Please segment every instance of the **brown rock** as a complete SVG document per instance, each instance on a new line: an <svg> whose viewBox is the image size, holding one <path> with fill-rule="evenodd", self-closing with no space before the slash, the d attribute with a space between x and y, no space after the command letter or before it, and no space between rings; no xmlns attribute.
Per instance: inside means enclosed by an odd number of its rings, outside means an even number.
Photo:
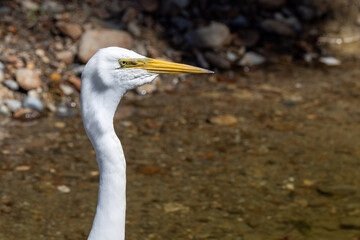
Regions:
<svg viewBox="0 0 360 240"><path fill-rule="evenodd" d="M209 119L210 123L217 124L215 125L229 126L234 125L238 123L238 121L236 117L232 115L222 115L218 116L212 117Z"/></svg>
<svg viewBox="0 0 360 240"><path fill-rule="evenodd" d="M80 91L81 89L81 79L77 77L73 76L70 76L68 79L69 82L74 85L77 90Z"/></svg>
<svg viewBox="0 0 360 240"><path fill-rule="evenodd" d="M68 36L74 40L75 40L79 39L82 33L82 31L81 26L75 23L58 22L57 21L56 26L63 34Z"/></svg>
<svg viewBox="0 0 360 240"><path fill-rule="evenodd" d="M68 65L73 63L74 59L74 53L71 51L59 51L61 52L56 52L55 55L56 59L59 61L63 62Z"/></svg>
<svg viewBox="0 0 360 240"><path fill-rule="evenodd" d="M78 55L80 60L85 63L101 48L113 46L123 47L128 49L132 48L133 41L131 36L127 32L116 30L99 29L95 30L89 30L85 32L81 38L79 46L79 51Z"/></svg>
<svg viewBox="0 0 360 240"><path fill-rule="evenodd" d="M38 74L34 71L29 69L22 68L16 70L16 79L20 86L25 90L29 90L38 88L41 84L41 80Z"/></svg>

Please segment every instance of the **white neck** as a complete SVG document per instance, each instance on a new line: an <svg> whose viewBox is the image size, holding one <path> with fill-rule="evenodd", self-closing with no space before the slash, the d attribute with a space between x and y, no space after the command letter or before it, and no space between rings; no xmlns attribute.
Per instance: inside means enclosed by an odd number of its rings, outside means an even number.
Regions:
<svg viewBox="0 0 360 240"><path fill-rule="evenodd" d="M102 92L95 93L90 90L92 85L88 85L84 79L81 93L82 113L85 129L93 145L96 152L96 158L98 163L100 174L100 178L98 200L95 217L88 240L124 240L125 236L125 221L126 199L126 163L122 147L120 141L116 135L113 125L113 119L115 111L123 93L115 93L110 89ZM113 99L105 99L109 97Z"/></svg>

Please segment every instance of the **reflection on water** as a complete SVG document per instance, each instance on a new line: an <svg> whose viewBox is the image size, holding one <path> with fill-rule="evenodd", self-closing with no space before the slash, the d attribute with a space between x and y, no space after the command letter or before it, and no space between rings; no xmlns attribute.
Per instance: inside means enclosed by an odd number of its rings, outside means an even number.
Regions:
<svg viewBox="0 0 360 240"><path fill-rule="evenodd" d="M159 93L152 96L131 97L124 100L116 117L115 124L126 154L128 181L127 239L185 239L251 239L358 239L360 235L360 222L359 167L358 143L360 139L358 100L360 85L355 81L360 75L356 65L345 66L341 68L324 70L297 67L286 70L276 67L233 78L218 78L216 83L199 79L183 85L183 89L170 93ZM45 118L30 122L8 122L1 125L0 186L1 192L0 213L0 239L85 239L89 231L96 206L98 173L94 152L83 130L81 120L79 116L71 118Z"/></svg>

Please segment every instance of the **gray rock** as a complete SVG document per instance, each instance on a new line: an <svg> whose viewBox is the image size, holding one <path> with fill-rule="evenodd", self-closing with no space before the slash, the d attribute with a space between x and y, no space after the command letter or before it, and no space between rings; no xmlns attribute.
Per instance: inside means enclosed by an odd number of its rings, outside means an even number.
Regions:
<svg viewBox="0 0 360 240"><path fill-rule="evenodd" d="M263 64L267 60L263 56L254 52L247 52L240 61L239 64L243 66L255 66Z"/></svg>
<svg viewBox="0 0 360 240"><path fill-rule="evenodd" d="M101 48L109 47L112 46L116 46L131 49L133 44L133 40L130 34L124 31L117 30L97 29L95 30L89 30L84 33L81 38L79 45L79 51L78 55L80 60L85 63Z"/></svg>
<svg viewBox="0 0 360 240"><path fill-rule="evenodd" d="M295 36L296 33L295 32L291 27L284 23L280 21L271 19L267 19L261 23L261 27L267 32L285 36Z"/></svg>
<svg viewBox="0 0 360 240"><path fill-rule="evenodd" d="M5 102L5 103L12 113L13 112L14 112L21 108L21 101L14 99L7 99Z"/></svg>
<svg viewBox="0 0 360 240"><path fill-rule="evenodd" d="M225 25L221 23L217 22L213 22L208 26L200 28L187 34L186 33L186 38L192 45L197 47L214 48L218 48L223 46L228 43L231 37L229 28Z"/></svg>
<svg viewBox="0 0 360 240"><path fill-rule="evenodd" d="M40 100L37 98L29 96L28 96L24 99L23 103L23 107L26 108L28 108L36 110L41 111L43 110L43 106Z"/></svg>
<svg viewBox="0 0 360 240"><path fill-rule="evenodd" d="M347 217L340 220L340 227L344 229L358 229L359 231L360 227L360 217Z"/></svg>
<svg viewBox="0 0 360 240"><path fill-rule="evenodd" d="M215 67L222 69L230 69L231 67L231 62L227 59L223 57L218 54L211 52L206 52L204 56L209 63Z"/></svg>
<svg viewBox="0 0 360 240"><path fill-rule="evenodd" d="M5 65L0 61L0 71L3 71L5 69Z"/></svg>
<svg viewBox="0 0 360 240"><path fill-rule="evenodd" d="M10 79L6 79L3 83L5 86L14 91L15 91L19 90L19 84L14 80Z"/></svg>

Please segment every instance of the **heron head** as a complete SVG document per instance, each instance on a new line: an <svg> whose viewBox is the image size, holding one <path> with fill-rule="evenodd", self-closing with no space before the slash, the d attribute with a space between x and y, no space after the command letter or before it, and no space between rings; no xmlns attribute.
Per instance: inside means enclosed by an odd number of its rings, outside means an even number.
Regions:
<svg viewBox="0 0 360 240"><path fill-rule="evenodd" d="M193 66L149 58L136 53L133 51L117 47L108 47L100 50L90 59L84 70L83 77L86 75L91 75L86 78L92 78L93 80L96 75L96 81L104 87L107 88L116 88L120 87L126 91L150 82L155 79L158 74L163 73L179 74L184 73L212 73L211 71Z"/></svg>

